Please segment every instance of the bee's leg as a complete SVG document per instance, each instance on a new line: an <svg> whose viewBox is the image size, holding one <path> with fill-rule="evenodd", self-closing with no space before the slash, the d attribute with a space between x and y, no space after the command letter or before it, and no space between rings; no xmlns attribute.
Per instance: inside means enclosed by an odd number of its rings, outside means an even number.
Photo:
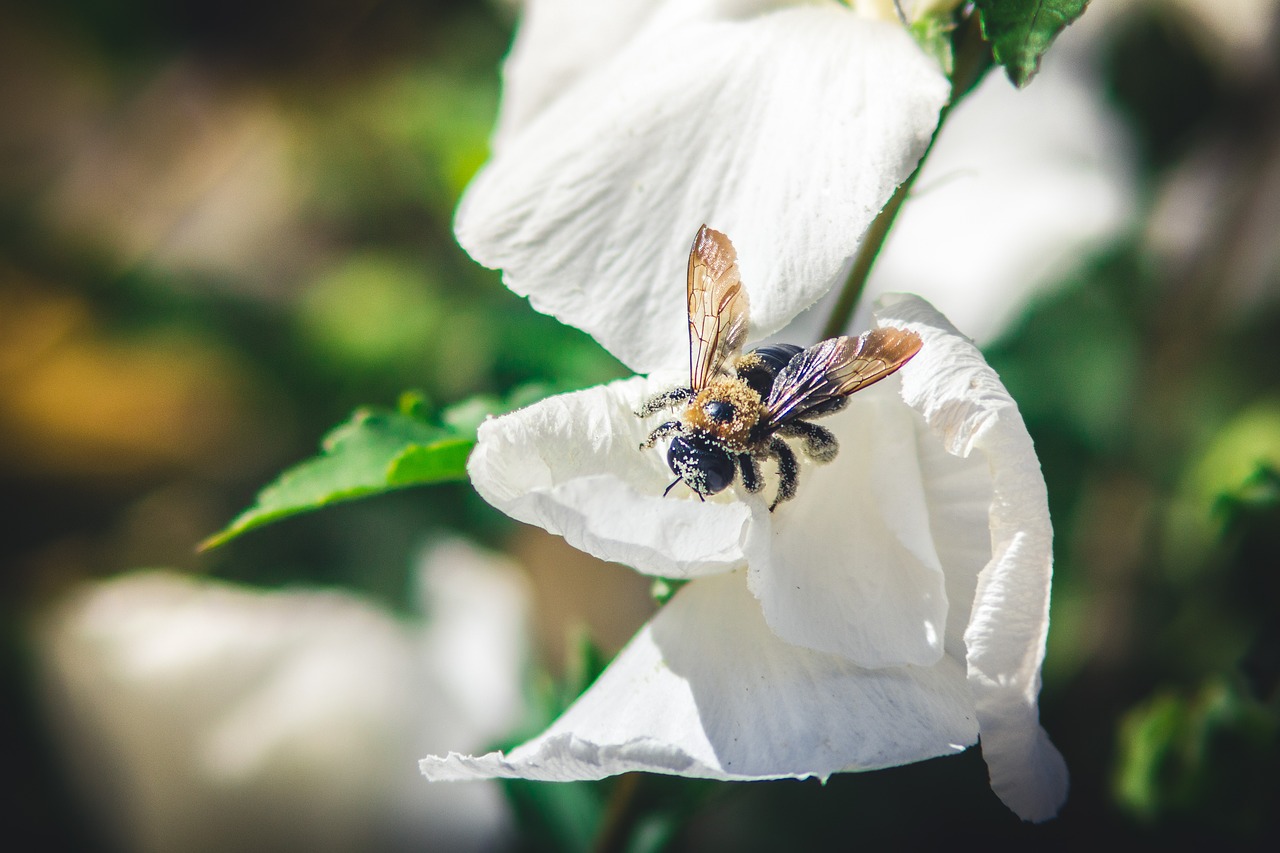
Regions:
<svg viewBox="0 0 1280 853"><path fill-rule="evenodd" d="M654 429L647 438L639 447L642 450L651 448L658 441L670 436L683 432L684 428L682 423L678 421L669 421Z"/></svg>
<svg viewBox="0 0 1280 853"><path fill-rule="evenodd" d="M634 413L639 417L648 417L660 411L673 408L692 397L694 392L688 387L679 387L657 394L646 401Z"/></svg>
<svg viewBox="0 0 1280 853"><path fill-rule="evenodd" d="M750 453L742 453L737 455L737 460L742 476L743 483L748 492L755 493L760 492L764 485L759 465Z"/></svg>
<svg viewBox="0 0 1280 853"><path fill-rule="evenodd" d="M793 421L776 430L778 435L789 437L799 437L803 439L802 449L807 456L820 463L830 462L836 457L839 448L837 440L831 431L821 426L803 421Z"/></svg>
<svg viewBox="0 0 1280 853"><path fill-rule="evenodd" d="M842 410L848 405L849 400L849 396L842 396L833 398L803 412L803 418L808 420L829 415Z"/></svg>
<svg viewBox="0 0 1280 853"><path fill-rule="evenodd" d="M778 493L770 507L771 512L782 502L793 498L797 491L799 467L796 457L788 445L780 438L776 436L771 439L768 450L770 454L778 459L779 479Z"/></svg>

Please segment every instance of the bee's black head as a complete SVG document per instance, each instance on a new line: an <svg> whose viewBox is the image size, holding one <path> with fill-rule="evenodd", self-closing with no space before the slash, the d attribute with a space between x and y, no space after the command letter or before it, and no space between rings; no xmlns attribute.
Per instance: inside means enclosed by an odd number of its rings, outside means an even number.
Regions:
<svg viewBox="0 0 1280 853"><path fill-rule="evenodd" d="M732 483L736 472L734 460L725 450L707 438L696 434L676 437L672 441L667 454L669 466L690 488L701 495L711 495L722 491Z"/></svg>

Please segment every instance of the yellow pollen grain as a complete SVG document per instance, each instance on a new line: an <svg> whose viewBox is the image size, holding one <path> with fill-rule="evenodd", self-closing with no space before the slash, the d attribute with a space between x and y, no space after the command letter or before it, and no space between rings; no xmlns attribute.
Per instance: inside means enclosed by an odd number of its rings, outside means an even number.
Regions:
<svg viewBox="0 0 1280 853"><path fill-rule="evenodd" d="M764 413L763 399L743 380L734 377L716 380L698 393L685 413L683 420L687 428L711 436L731 452L743 452L747 449L748 435ZM730 421L722 423L709 418L705 408L711 402L724 402L733 407L736 416Z"/></svg>

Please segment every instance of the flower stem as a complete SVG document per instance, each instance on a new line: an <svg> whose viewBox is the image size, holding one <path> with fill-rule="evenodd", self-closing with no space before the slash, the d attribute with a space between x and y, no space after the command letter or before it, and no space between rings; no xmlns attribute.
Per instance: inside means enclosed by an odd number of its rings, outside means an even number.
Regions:
<svg viewBox="0 0 1280 853"><path fill-rule="evenodd" d="M887 237L893 222L920 170L920 165L925 161L923 156L915 170L896 190L869 227L855 258L853 266L823 329L821 339L836 337L844 332L860 299L873 265Z"/></svg>
<svg viewBox="0 0 1280 853"><path fill-rule="evenodd" d="M950 112L973 88L992 65L991 51L982 36L978 14L975 10L958 25L953 41L954 61L951 77L952 90L950 100L943 108L931 139L912 173L896 189L868 229L854 259L854 263L823 329L821 339L827 339L844 333L860 300L875 261L881 251L896 218L929 155Z"/></svg>
<svg viewBox="0 0 1280 853"><path fill-rule="evenodd" d="M643 774L636 772L621 774L616 781L608 805L604 823L593 845L593 853L619 853L625 849L630 834L639 815L637 808L637 796Z"/></svg>

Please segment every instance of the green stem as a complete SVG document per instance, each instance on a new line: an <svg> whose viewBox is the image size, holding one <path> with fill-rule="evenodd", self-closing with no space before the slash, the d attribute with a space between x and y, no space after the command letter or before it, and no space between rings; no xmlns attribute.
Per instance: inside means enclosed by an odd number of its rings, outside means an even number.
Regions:
<svg viewBox="0 0 1280 853"><path fill-rule="evenodd" d="M609 802L603 825L593 845L593 853L619 853L625 849L630 833L639 817L637 800L642 774L637 772L621 774L616 780Z"/></svg>
<svg viewBox="0 0 1280 853"><path fill-rule="evenodd" d="M897 188L868 229L855 257L853 265L822 331L822 340L843 334L859 302L876 259L881 251L899 212L935 144L945 121L953 109L976 84L992 65L989 47L982 38L978 16L975 12L958 25L954 46L954 63L951 77L952 91L950 100L943 108L931 139L912 173Z"/></svg>
<svg viewBox="0 0 1280 853"><path fill-rule="evenodd" d="M861 297L873 265L887 237L893 222L920 170L919 163L914 172L897 188L885 206L871 224L855 257L854 264L823 329L821 339L836 337L844 332ZM922 156L920 163L925 162Z"/></svg>

